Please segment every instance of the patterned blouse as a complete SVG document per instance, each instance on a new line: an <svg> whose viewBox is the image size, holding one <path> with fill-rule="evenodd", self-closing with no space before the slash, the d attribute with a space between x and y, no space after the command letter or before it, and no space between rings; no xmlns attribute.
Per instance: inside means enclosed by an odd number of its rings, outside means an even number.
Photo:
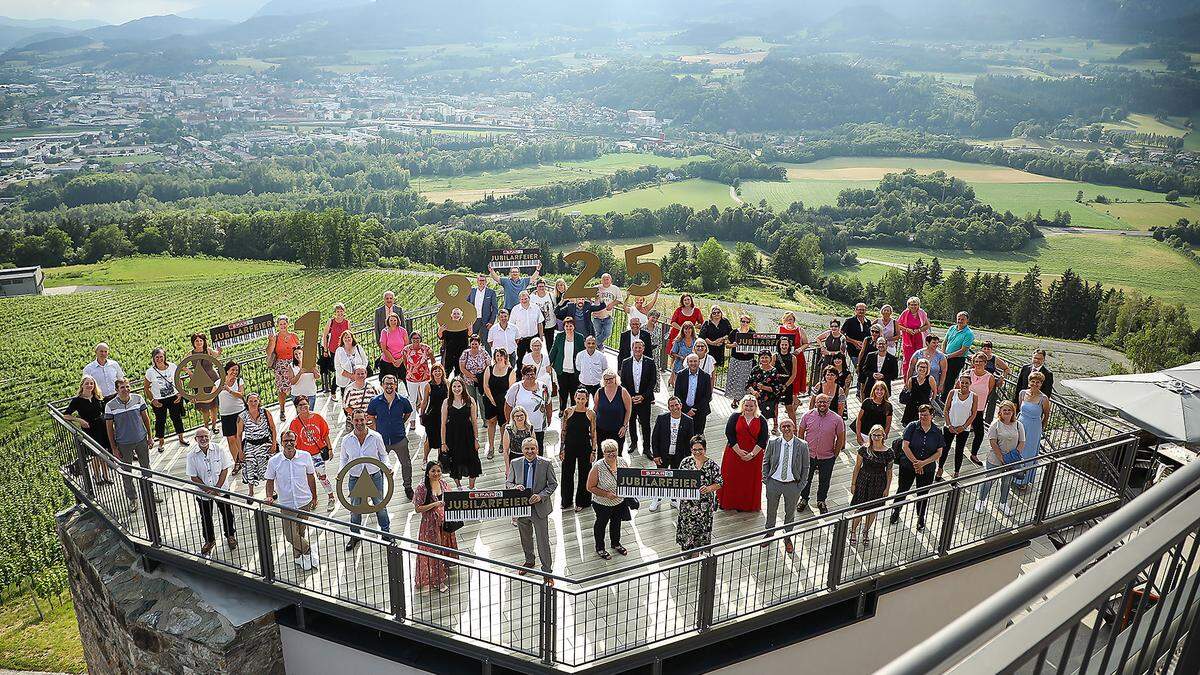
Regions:
<svg viewBox="0 0 1200 675"><path fill-rule="evenodd" d="M616 480L616 476L607 463L608 462L602 457L592 465L597 471L598 479L597 483L599 488L605 490L618 494L618 488ZM623 499L619 496L614 499L593 494L591 498L594 503L609 507L615 507L622 503ZM618 458L618 468L625 466L624 461Z"/></svg>
<svg viewBox="0 0 1200 675"><path fill-rule="evenodd" d="M270 442L271 433L268 418L269 413L264 409L260 408L257 421L251 418L248 407L241 412L240 417L243 423L243 431L242 442L248 442L256 445Z"/></svg>
<svg viewBox="0 0 1200 675"><path fill-rule="evenodd" d="M432 349L423 343L419 345L411 343L404 348L402 353L407 370L406 381L415 382L424 382L430 380L431 376L430 369L430 361L432 357Z"/></svg>
<svg viewBox="0 0 1200 675"><path fill-rule="evenodd" d="M481 375L486 368L491 364L491 360L486 350L480 349L477 355L473 355L469 349L462 353L460 357L460 368L466 373L470 373L467 379L474 383L478 383Z"/></svg>
<svg viewBox="0 0 1200 675"><path fill-rule="evenodd" d="M772 369L765 371L759 366L754 366L748 381L748 389L754 389L756 397L760 404L777 403L783 390L786 377L777 369ZM772 387L770 391L760 391L755 387L760 386Z"/></svg>

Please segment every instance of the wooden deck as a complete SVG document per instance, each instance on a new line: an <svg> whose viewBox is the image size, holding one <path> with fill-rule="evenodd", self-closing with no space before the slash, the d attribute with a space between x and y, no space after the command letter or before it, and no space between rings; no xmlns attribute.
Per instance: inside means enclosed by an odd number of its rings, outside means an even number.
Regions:
<svg viewBox="0 0 1200 675"><path fill-rule="evenodd" d="M566 583L558 597L557 657L569 665L613 655L627 649L689 632L695 625L701 565L653 565L620 582L582 589ZM540 602L539 581L531 576L519 581L458 566L451 573L449 594L410 587L416 555L405 555L408 619L536 656ZM745 547L718 559L715 623L824 590L831 556L829 520L807 511L798 517L809 521L795 533L796 553L787 556L780 544ZM667 507L651 513L645 505L623 529L623 542L630 554L605 562L594 553L591 510L563 513L556 498L551 523L555 575L576 578L619 569L679 552L675 539L677 511ZM278 532L275 538L275 580L378 609L389 608L387 569L379 546L362 545L351 556L342 552L346 536L331 530L309 533L322 564L308 573L293 564L290 548ZM890 526L884 512L874 526L872 547L848 547L840 578L846 582L937 555L945 494L928 509L927 529L918 533L912 505L904 507L901 522ZM959 507L952 548L1032 522L1042 471L1032 491L1013 494L1011 518L998 512L995 493L983 513L976 513L967 497ZM516 530L508 518L467 525L458 532L459 547L478 556L516 564L524 560ZM191 498L175 492L159 508L164 544L184 551L199 552L197 509ZM226 561L243 570L257 570L257 554L253 542L252 510L237 509L236 526L242 545L231 551L222 543L211 553L214 561ZM1063 512L1094 498L1095 491L1085 476L1060 471L1053 506ZM832 510L849 504L850 478L857 445L851 435L836 464L828 504ZM716 513L714 542L762 531L763 513ZM395 470L397 489L389 508L392 532L416 540L420 519L400 489L399 469ZM711 457L720 462L724 445L723 424L731 413L730 401L718 395L706 428ZM171 442L163 453L152 453L154 468L182 477L187 450ZM476 483L479 490L502 487L501 460L483 460L484 474ZM343 427L337 403L323 394L317 405L339 438ZM423 430L409 434L414 456L414 483L421 476ZM557 466L558 421L547 433L548 453ZM348 513L340 504L328 515L348 522ZM980 471L968 458L964 459L963 476ZM335 452L327 472L333 481L339 468ZM852 395L847 416L853 421L859 404ZM898 434L900 406L893 400L897 413L890 436ZM134 527L140 519L123 513L120 520ZM633 455L634 465L653 464L638 453ZM325 496L321 493L317 512L325 512ZM367 515L366 524L375 526L375 518ZM245 491L239 479L234 489Z"/></svg>

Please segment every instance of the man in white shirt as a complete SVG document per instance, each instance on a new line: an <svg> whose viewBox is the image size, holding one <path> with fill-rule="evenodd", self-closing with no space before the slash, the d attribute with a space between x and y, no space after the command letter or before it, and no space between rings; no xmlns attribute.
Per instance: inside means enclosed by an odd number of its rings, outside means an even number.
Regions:
<svg viewBox="0 0 1200 675"><path fill-rule="evenodd" d="M594 396L601 384L603 374L608 368L607 358L603 352L597 348L597 339L593 336L588 336L585 341L585 350L576 355L575 359L576 371L579 377L579 385L585 388L590 396Z"/></svg>
<svg viewBox="0 0 1200 675"><path fill-rule="evenodd" d="M510 365L519 366L520 361L516 360L518 330L510 321L510 312L505 309L499 309L497 321L488 331L487 339L493 353L499 349L504 349L510 360Z"/></svg>
<svg viewBox="0 0 1200 675"><path fill-rule="evenodd" d="M195 433L196 446L188 454L186 462L186 474L205 494L218 495L229 487L228 482L233 464L232 458L226 449L211 443L211 435L207 427L200 427ZM204 543L201 549L201 556L208 556L216 544L213 516L214 500L197 495L196 499L200 510ZM231 551L237 547L232 509L229 503L224 501L216 501L216 506L220 513L223 533Z"/></svg>
<svg viewBox="0 0 1200 675"><path fill-rule="evenodd" d="M763 482L765 486L767 507L766 528L769 538L771 530L775 527L780 498L784 501L784 524L790 526L793 522L803 483L808 479L809 472L810 450L807 442L797 436L795 423L785 416L779 423L781 436L770 438L764 452L763 470ZM785 550L790 554L795 550L789 537L784 539ZM760 545L765 548L769 546L769 541Z"/></svg>
<svg viewBox="0 0 1200 675"><path fill-rule="evenodd" d="M519 303L510 312L510 323L516 328L517 334L516 344L517 354L514 364L520 364L525 354L529 352L531 339L543 335L543 317L538 306L532 304L528 291L522 291L519 295Z"/></svg>
<svg viewBox="0 0 1200 675"><path fill-rule="evenodd" d="M388 462L388 455L382 436L368 427L368 414L364 411L355 411L352 418L353 432L341 438L340 466L344 468L352 461L363 457L377 460L390 469ZM348 469L347 489L352 506L359 506L363 501L363 497L355 496L355 487L364 472L375 487L375 496L371 498L371 503L379 510L375 511L380 531L390 532L390 518L383 499L386 495L385 477L379 467L369 463L361 463ZM362 523L362 514L351 513L351 532L359 532L356 526ZM351 537L345 547L345 551L352 551L361 540Z"/></svg>
<svg viewBox="0 0 1200 675"><path fill-rule="evenodd" d="M621 303L623 296L622 290L612 283L612 278L610 274L606 273L601 276L601 283L597 290L596 301L603 304L605 308L592 312L593 333L601 345L605 344L612 331L612 311L614 306Z"/></svg>
<svg viewBox="0 0 1200 675"><path fill-rule="evenodd" d="M538 308L542 314L544 343L548 349L552 346L557 325L557 317L555 313L555 306L556 302L554 294L548 287L545 279L539 279L536 284L535 290L530 297L531 303Z"/></svg>
<svg viewBox="0 0 1200 675"><path fill-rule="evenodd" d="M84 367L83 374L92 377L96 384L97 392L106 403L116 395L116 380L126 377L125 373L117 361L108 358L109 354L109 346L105 343L99 343L95 349L95 360Z"/></svg>
<svg viewBox="0 0 1200 675"><path fill-rule="evenodd" d="M305 527L303 523L306 513L313 510L316 504L316 491L315 470L310 453L297 451L295 433L288 429L280 435L281 450L268 460L265 474L267 503L280 505L301 512L297 514L284 512L282 529L285 538L293 548L295 563L307 572L315 566L310 543L305 537Z"/></svg>

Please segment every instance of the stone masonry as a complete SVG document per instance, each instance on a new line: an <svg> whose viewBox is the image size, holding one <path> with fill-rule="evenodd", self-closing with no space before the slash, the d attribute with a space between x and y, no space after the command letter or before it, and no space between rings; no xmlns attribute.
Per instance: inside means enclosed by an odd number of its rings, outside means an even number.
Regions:
<svg viewBox="0 0 1200 675"><path fill-rule="evenodd" d="M106 675L140 675L148 673L227 674L284 674L281 640L273 609L258 599L237 589L220 586L217 593L205 592L203 583L191 583L186 573L163 568L147 573L134 553L109 529L104 520L86 508L76 507L59 515L58 532L64 551L84 652L91 673Z"/></svg>

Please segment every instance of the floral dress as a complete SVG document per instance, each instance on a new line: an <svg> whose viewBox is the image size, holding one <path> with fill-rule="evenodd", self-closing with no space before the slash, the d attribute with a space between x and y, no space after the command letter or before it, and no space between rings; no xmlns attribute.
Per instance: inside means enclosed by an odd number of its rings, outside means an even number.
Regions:
<svg viewBox="0 0 1200 675"><path fill-rule="evenodd" d="M422 513L418 536L418 540L443 547L457 549L456 533L442 531L445 510L435 508ZM417 556L415 585L418 589L439 587L448 580L449 563L439 559L427 556ZM422 506L430 502L431 497L423 482L414 489L413 505ZM419 550L437 553L453 558L457 558L457 554L442 552L427 546L418 546ZM449 484L443 479L440 485L444 496L445 492L450 490Z"/></svg>
<svg viewBox="0 0 1200 675"><path fill-rule="evenodd" d="M713 517L717 507L716 491L700 495L699 500L680 500L676 540L683 550L693 549L710 544L712 539ZM712 484L722 485L722 477L720 468L714 460L708 458L700 469L703 473L701 482L702 486ZM679 470L697 470L694 457L688 456L680 463Z"/></svg>
<svg viewBox="0 0 1200 675"><path fill-rule="evenodd" d="M781 374L779 370L774 368L765 371L759 366L755 366L751 372L747 385L747 390L754 393L763 416L767 419L774 419L780 399L780 395L786 381L786 375ZM759 390L758 386L770 387L770 391Z"/></svg>

